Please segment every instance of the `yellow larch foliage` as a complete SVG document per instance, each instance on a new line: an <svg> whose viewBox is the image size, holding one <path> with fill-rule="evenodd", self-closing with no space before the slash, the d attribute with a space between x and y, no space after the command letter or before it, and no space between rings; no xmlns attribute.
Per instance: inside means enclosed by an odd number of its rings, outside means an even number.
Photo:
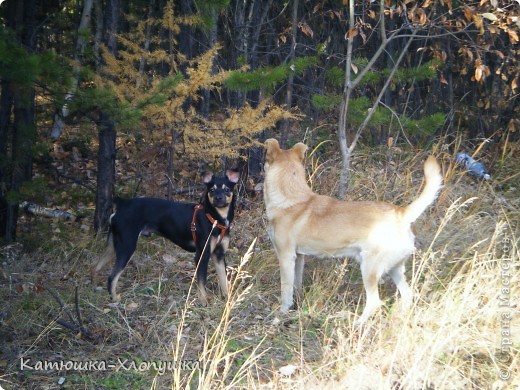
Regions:
<svg viewBox="0 0 520 390"><path fill-rule="evenodd" d="M173 4L170 0L165 7L170 7L161 20L133 21L138 27L126 36L118 36L120 48L116 58L105 48L101 49L105 65L103 72L105 77L96 77L95 83L99 86L110 87L125 107L129 106L140 110L143 117L140 134L155 144L162 142L167 146L172 141L169 137L172 129L179 135L184 147L177 148L188 158L212 162L224 156L235 158L240 157L241 152L256 144L255 136L263 130L273 128L280 119L296 119L295 115L281 107L266 101L261 102L257 107L246 106L239 109L222 110L210 114L208 119L197 113L194 106L201 100L203 90L210 90L218 93L231 72L216 68L215 59L221 47L217 45L189 62L184 76L169 84L164 74L164 68L169 67L168 77L174 78L185 58L173 48L178 45L174 37L179 31L180 19L176 18L173 12ZM168 30L172 34L161 34L162 37L167 36L170 41L154 45L154 50L145 50L147 40L158 43L159 36L146 36L149 26ZM183 23L196 23L184 19ZM168 52L165 47L171 48ZM186 107L188 100L190 105Z"/></svg>

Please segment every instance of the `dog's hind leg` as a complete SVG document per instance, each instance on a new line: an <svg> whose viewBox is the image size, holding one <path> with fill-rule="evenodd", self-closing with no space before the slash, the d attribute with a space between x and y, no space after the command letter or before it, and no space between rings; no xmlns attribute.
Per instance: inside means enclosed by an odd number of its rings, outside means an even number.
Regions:
<svg viewBox="0 0 520 390"><path fill-rule="evenodd" d="M303 282L304 260L304 255L300 254L296 254L295 269L295 275L294 280L295 292L297 301L301 302L303 299Z"/></svg>
<svg viewBox="0 0 520 390"><path fill-rule="evenodd" d="M120 297L117 293L117 284L120 277L122 273L123 269L119 267L116 266L108 278L108 290L111 295L113 303L114 302L118 302L120 301Z"/></svg>
<svg viewBox="0 0 520 390"><path fill-rule="evenodd" d="M402 311L405 312L411 306L413 299L413 292L412 290L406 281L405 272L405 261L403 261L397 265L389 271L389 274L396 286L400 293L402 302Z"/></svg>
<svg viewBox="0 0 520 390"><path fill-rule="evenodd" d="M362 315L354 324L358 326L364 323L377 309L381 304L380 297L379 299L378 284L379 280L383 272L380 266L381 262L377 255L362 253L361 270L363 282L366 294L366 304Z"/></svg>
<svg viewBox="0 0 520 390"><path fill-rule="evenodd" d="M135 235L123 238L117 237L114 238L114 246L116 254L116 262L111 274L108 276L108 290L114 302L118 302L120 298L117 294L117 284L122 272L128 263L136 248L138 233Z"/></svg>
<svg viewBox="0 0 520 390"><path fill-rule="evenodd" d="M98 260L96 264L91 267L91 281L93 285L95 285L96 277L98 273L104 265L105 266L108 262L113 261L116 257L112 236L110 235L108 240L108 244L105 250Z"/></svg>

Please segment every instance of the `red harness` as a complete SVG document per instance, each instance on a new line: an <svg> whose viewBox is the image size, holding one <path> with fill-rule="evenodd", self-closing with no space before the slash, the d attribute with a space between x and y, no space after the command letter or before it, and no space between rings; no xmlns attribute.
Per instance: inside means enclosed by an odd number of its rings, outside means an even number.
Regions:
<svg viewBox="0 0 520 390"><path fill-rule="evenodd" d="M218 237L218 242L222 241L224 237L226 232L229 228L229 226L226 226L221 224L216 220L208 213L206 213L206 216L214 228L215 225L221 232L219 236ZM196 216L198 211L205 208L200 204L198 204L194 207L194 211L191 224L191 230L194 243L196 244L197 240L196 229Z"/></svg>

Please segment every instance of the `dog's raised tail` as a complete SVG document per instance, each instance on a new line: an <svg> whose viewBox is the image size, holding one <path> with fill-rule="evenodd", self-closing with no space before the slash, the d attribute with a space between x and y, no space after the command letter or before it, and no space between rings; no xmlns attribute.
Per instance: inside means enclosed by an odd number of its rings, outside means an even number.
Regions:
<svg viewBox="0 0 520 390"><path fill-rule="evenodd" d="M425 186L419 196L411 204L404 208L404 219L410 223L414 222L436 198L438 193L442 186L442 176L440 167L435 157L431 156L424 163Z"/></svg>

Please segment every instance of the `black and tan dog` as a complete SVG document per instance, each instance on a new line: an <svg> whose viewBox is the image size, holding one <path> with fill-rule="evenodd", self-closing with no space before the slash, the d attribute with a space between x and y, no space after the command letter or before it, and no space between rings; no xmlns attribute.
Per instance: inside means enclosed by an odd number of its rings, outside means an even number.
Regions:
<svg viewBox="0 0 520 390"><path fill-rule="evenodd" d="M227 298L227 284L225 255L229 241L230 226L234 218L235 198L233 190L239 178L238 172L229 169L224 177L217 177L210 173L203 175L203 181L206 185L206 189L199 204L176 202L153 198L115 199L116 211L111 217L108 247L92 270L93 278L104 265L115 258L115 265L108 279L108 290L115 302L119 300L116 290L118 280L136 248L137 241L140 235L158 234L190 252L195 252L195 262L197 269L197 285L199 300L203 305L207 305L206 281L209 259L213 258L217 273L221 293Z"/></svg>
<svg viewBox="0 0 520 390"><path fill-rule="evenodd" d="M435 199L442 185L442 176L439 164L432 155L424 163L425 185L414 201L402 208L385 202L347 202L314 193L308 186L303 162L307 146L299 142L288 150L281 149L275 138L265 141L266 149L264 196L270 236L280 264L281 284L281 311L286 312L293 304L293 290L300 297L302 293L302 280L304 265L304 255L313 255L323 257L353 257L359 262L366 294L366 304L362 317L355 323L360 324L367 320L381 303L378 292L378 282L384 273L390 274L401 295L404 310L412 304L412 291L404 278L405 260L414 251L414 235L410 226Z"/></svg>

